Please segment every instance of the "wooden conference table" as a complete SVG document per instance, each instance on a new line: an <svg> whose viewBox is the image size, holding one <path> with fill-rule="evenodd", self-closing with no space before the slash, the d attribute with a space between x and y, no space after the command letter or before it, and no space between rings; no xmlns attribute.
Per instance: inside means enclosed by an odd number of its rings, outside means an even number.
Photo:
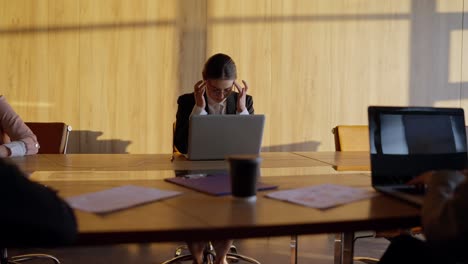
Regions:
<svg viewBox="0 0 468 264"><path fill-rule="evenodd" d="M202 238L207 239L243 238L328 233L342 233L341 257L334 263L352 263L353 252L352 245L355 231L366 230L380 230L415 226L419 224L419 209L389 197L378 195L370 199L355 202L327 210L319 210L264 197L265 192L259 192L256 203L248 203L236 201L230 196L214 197L163 181L164 178L174 177L174 170L192 170L227 169L227 164L223 161L188 161L179 158L170 163L170 155L92 154L43 155L12 158L21 168L31 174L31 178L57 190L61 196L66 197L92 192L129 184L183 192L181 196L103 215L76 211L79 227L78 245L160 242L167 241L183 241ZM263 160L261 170L263 182L278 185L280 190L327 183L366 188L370 188L369 172L354 172L340 173L341 168L365 169L369 158L368 153L305 152L301 153L282 152L280 153L262 153Z"/></svg>

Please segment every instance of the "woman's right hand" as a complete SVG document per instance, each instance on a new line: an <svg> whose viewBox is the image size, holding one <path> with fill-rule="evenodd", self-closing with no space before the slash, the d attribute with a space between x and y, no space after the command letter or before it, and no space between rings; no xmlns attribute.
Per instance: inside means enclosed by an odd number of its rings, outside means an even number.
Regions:
<svg viewBox="0 0 468 264"><path fill-rule="evenodd" d="M206 82L203 80L199 80L194 86L194 93L195 101L197 106L204 109L206 106L206 102L204 96L204 95L206 88Z"/></svg>
<svg viewBox="0 0 468 264"><path fill-rule="evenodd" d="M10 149L3 145L0 145L0 158L2 158L9 157L11 154Z"/></svg>
<svg viewBox="0 0 468 264"><path fill-rule="evenodd" d="M430 177L436 172L434 171L429 171L422 173L414 178L405 184L410 185L423 186L428 183L429 177Z"/></svg>

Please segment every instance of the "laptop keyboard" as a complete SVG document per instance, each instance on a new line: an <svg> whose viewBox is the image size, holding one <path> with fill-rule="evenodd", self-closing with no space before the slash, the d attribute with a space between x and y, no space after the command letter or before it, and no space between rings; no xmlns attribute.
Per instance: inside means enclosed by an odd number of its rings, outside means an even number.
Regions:
<svg viewBox="0 0 468 264"><path fill-rule="evenodd" d="M413 188L404 187L400 188L396 188L394 189L404 193L416 195L424 195L426 192L426 188L417 187Z"/></svg>

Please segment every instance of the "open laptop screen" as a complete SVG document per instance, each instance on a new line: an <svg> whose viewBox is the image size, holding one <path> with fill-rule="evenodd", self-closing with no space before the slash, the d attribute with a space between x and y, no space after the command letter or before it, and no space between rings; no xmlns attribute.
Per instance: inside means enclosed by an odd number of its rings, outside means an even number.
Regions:
<svg viewBox="0 0 468 264"><path fill-rule="evenodd" d="M191 160L221 160L230 155L259 155L261 147L265 119L265 115L195 115L190 118L189 127L189 140L187 158Z"/></svg>
<svg viewBox="0 0 468 264"><path fill-rule="evenodd" d="M443 169L464 169L467 158L467 148L464 115L463 109L457 108L411 107L382 107L372 106L368 108L369 122L369 129L372 175L372 185L380 185L401 184L406 182L424 171Z"/></svg>

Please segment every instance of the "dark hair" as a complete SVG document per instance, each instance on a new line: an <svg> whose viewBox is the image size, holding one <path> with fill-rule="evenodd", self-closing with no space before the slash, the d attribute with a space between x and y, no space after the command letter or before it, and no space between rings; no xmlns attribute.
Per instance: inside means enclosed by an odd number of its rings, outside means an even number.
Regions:
<svg viewBox="0 0 468 264"><path fill-rule="evenodd" d="M211 79L221 79L228 80L233 79L233 80L237 78L237 73L236 66L233 60L226 54L219 53L210 57L206 62L203 69L202 75L204 80Z"/></svg>

